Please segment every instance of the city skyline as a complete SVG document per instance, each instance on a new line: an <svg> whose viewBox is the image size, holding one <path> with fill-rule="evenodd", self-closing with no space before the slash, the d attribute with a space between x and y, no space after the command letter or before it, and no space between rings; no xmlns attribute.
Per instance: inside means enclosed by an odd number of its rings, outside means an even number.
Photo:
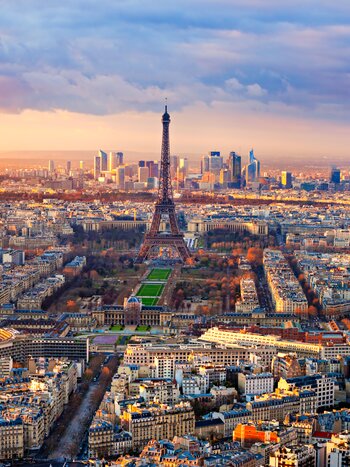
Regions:
<svg viewBox="0 0 350 467"><path fill-rule="evenodd" d="M125 2L117 5L107 0L100 2L98 8L91 2L84 2L83 15L78 1L74 6L40 5L34 1L3 5L0 71L0 122L3 132L0 151L21 150L87 150L100 147L120 147L123 151L159 152L159 142L156 137L160 110L167 95L174 117L173 152L202 154L210 148L220 146L221 151L245 153L252 147L267 160L282 155L297 157L347 157L348 123L347 108L349 104L347 65L348 23L350 8L344 1L333 4L327 0L320 2L316 11L307 5L297 9L295 2L282 5L273 0L264 3L263 7L256 1L219 2L205 1L201 10L195 0L175 7L154 2L146 8L141 2Z"/></svg>

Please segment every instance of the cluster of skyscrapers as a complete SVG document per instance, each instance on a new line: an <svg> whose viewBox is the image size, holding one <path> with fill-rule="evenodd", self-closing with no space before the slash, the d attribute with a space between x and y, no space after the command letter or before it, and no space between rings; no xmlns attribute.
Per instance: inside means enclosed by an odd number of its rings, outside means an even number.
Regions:
<svg viewBox="0 0 350 467"><path fill-rule="evenodd" d="M94 169L93 167L94 178L97 180L103 176L106 178L110 177L114 177L118 188L123 189L125 188L125 173L124 160L124 156L123 152L114 152L112 151L108 154L102 150L99 150L98 154L94 158Z"/></svg>
<svg viewBox="0 0 350 467"><path fill-rule="evenodd" d="M249 161L242 169L242 158L234 151L230 153L226 161L219 151L212 151L202 157L201 162L201 167L202 179L212 185L219 184L222 186L232 188L239 188L251 183L258 182L260 175L260 162L255 158L253 149L251 150L249 156Z"/></svg>
<svg viewBox="0 0 350 467"><path fill-rule="evenodd" d="M170 156L170 165L171 175L178 188L183 188L191 178L192 182L196 181L213 188L218 185L225 188L240 188L259 181L260 175L260 162L255 158L253 150L250 150L248 163L242 167L242 157L235 152L230 152L226 161L219 151L212 151L202 157L200 167L200 175L189 175L189 162L187 158L174 155ZM138 161L137 168L130 171L132 166L124 165L123 152L112 152L108 153L100 150L94 158L94 176L95 180L105 181L109 179L116 182L118 188L123 189L130 188L125 186L126 180L130 177L133 181L133 189L153 189L158 187L160 165L159 161L153 160L142 160Z"/></svg>

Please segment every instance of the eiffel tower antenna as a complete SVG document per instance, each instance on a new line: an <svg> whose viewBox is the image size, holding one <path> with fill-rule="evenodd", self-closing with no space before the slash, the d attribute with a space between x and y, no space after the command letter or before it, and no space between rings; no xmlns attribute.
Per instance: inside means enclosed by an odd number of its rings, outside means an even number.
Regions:
<svg viewBox="0 0 350 467"><path fill-rule="evenodd" d="M170 171L170 151L169 136L170 116L167 109L167 97L165 103L165 111L162 117L163 132L162 135L161 161L158 194L151 226L149 231L145 236L144 240L137 257L135 261L141 263L146 259L154 248L158 248L168 247L175 251L180 259L185 262L190 256L190 252L184 240L183 234L180 231L177 222L174 203ZM164 216L168 216L170 227L170 234L165 234L160 231L160 225Z"/></svg>

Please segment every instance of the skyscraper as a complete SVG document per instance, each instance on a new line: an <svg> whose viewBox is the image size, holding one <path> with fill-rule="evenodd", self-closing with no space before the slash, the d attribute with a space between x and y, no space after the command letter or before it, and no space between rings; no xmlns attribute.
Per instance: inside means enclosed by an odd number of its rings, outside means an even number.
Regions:
<svg viewBox="0 0 350 467"><path fill-rule="evenodd" d="M249 162L246 167L245 170L245 178L246 183L257 182L260 176L260 163L255 157L253 149L252 149L249 154Z"/></svg>
<svg viewBox="0 0 350 467"><path fill-rule="evenodd" d="M209 172L209 155L203 155L201 159L201 173L202 175L207 172Z"/></svg>
<svg viewBox="0 0 350 467"><path fill-rule="evenodd" d="M125 168L122 166L121 166L116 169L116 184L118 189L124 190L125 188Z"/></svg>
<svg viewBox="0 0 350 467"><path fill-rule="evenodd" d="M330 182L336 184L340 184L341 177L341 173L340 169L336 168L337 167L332 167L332 168L330 176Z"/></svg>
<svg viewBox="0 0 350 467"><path fill-rule="evenodd" d="M186 158L180 158L179 160L179 164L178 164L176 176L177 180L177 187L179 188L183 188L184 186L185 180L188 175L188 159Z"/></svg>
<svg viewBox="0 0 350 467"><path fill-rule="evenodd" d="M101 168L102 160L100 155L98 155L94 157L94 178L97 179L101 176Z"/></svg>
<svg viewBox="0 0 350 467"><path fill-rule="evenodd" d="M110 172L116 169L118 165L117 162L117 155L116 153L111 151L108 156L108 171L110 171Z"/></svg>
<svg viewBox="0 0 350 467"><path fill-rule="evenodd" d="M71 171L71 162L69 159L66 164L66 173L69 175Z"/></svg>
<svg viewBox="0 0 350 467"><path fill-rule="evenodd" d="M52 173L55 171L55 164L53 160L49 160L48 165L48 170L51 174Z"/></svg>
<svg viewBox="0 0 350 467"><path fill-rule="evenodd" d="M179 161L179 168L183 173L184 177L186 177L188 176L189 168L188 159L186 158L180 158Z"/></svg>
<svg viewBox="0 0 350 467"><path fill-rule="evenodd" d="M159 176L159 165L157 161L146 161L146 165L149 169L149 177L154 177L158 178Z"/></svg>
<svg viewBox="0 0 350 467"><path fill-rule="evenodd" d="M179 163L179 157L176 155L171 155L170 158L170 167L171 177L174 178L177 172L177 170Z"/></svg>
<svg viewBox="0 0 350 467"><path fill-rule="evenodd" d="M79 163L79 168L82 172L84 169L84 162L82 159Z"/></svg>
<svg viewBox="0 0 350 467"><path fill-rule="evenodd" d="M231 178L229 170L224 168L220 170L219 182L222 188L227 188L228 184L229 183Z"/></svg>
<svg viewBox="0 0 350 467"><path fill-rule="evenodd" d="M209 154L209 172L215 175L218 182L219 179L220 171L223 167L223 158L220 153L221 152L215 151L211 151Z"/></svg>
<svg viewBox="0 0 350 467"><path fill-rule="evenodd" d="M117 163L117 167L121 166L122 164L123 166L124 160L124 156L123 152L118 152L116 153Z"/></svg>
<svg viewBox="0 0 350 467"><path fill-rule="evenodd" d="M228 165L231 179L231 182L235 188L239 188L241 185L241 170L242 172L241 163L241 156L240 156L233 151L234 152L230 152L228 161Z"/></svg>
<svg viewBox="0 0 350 467"><path fill-rule="evenodd" d="M107 171L108 169L108 157L107 153L102 150L99 150L99 154L98 155L101 159L101 171Z"/></svg>
<svg viewBox="0 0 350 467"><path fill-rule="evenodd" d="M286 171L282 171L281 176L281 183L282 187L288 189L292 188L292 176L291 172Z"/></svg>
<svg viewBox="0 0 350 467"><path fill-rule="evenodd" d="M149 176L149 168L147 167L139 167L138 170L138 181L143 183L147 183Z"/></svg>

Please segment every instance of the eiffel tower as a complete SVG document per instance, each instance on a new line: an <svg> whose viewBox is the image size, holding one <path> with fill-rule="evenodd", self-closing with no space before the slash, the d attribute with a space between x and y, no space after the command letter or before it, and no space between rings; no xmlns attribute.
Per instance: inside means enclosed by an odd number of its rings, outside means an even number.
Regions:
<svg viewBox="0 0 350 467"><path fill-rule="evenodd" d="M169 134L170 116L167 111L167 105L165 105L165 112L162 117L163 132L162 137L161 162L158 195L153 216L152 223L150 229L145 235L144 241L136 258L136 262L141 263L150 255L151 250L163 248L163 247L172 249L183 262L190 257L190 252L184 240L183 234L180 231L177 222L174 204L170 172L170 157ZM169 219L170 232L164 232L160 231L160 225L165 216Z"/></svg>

